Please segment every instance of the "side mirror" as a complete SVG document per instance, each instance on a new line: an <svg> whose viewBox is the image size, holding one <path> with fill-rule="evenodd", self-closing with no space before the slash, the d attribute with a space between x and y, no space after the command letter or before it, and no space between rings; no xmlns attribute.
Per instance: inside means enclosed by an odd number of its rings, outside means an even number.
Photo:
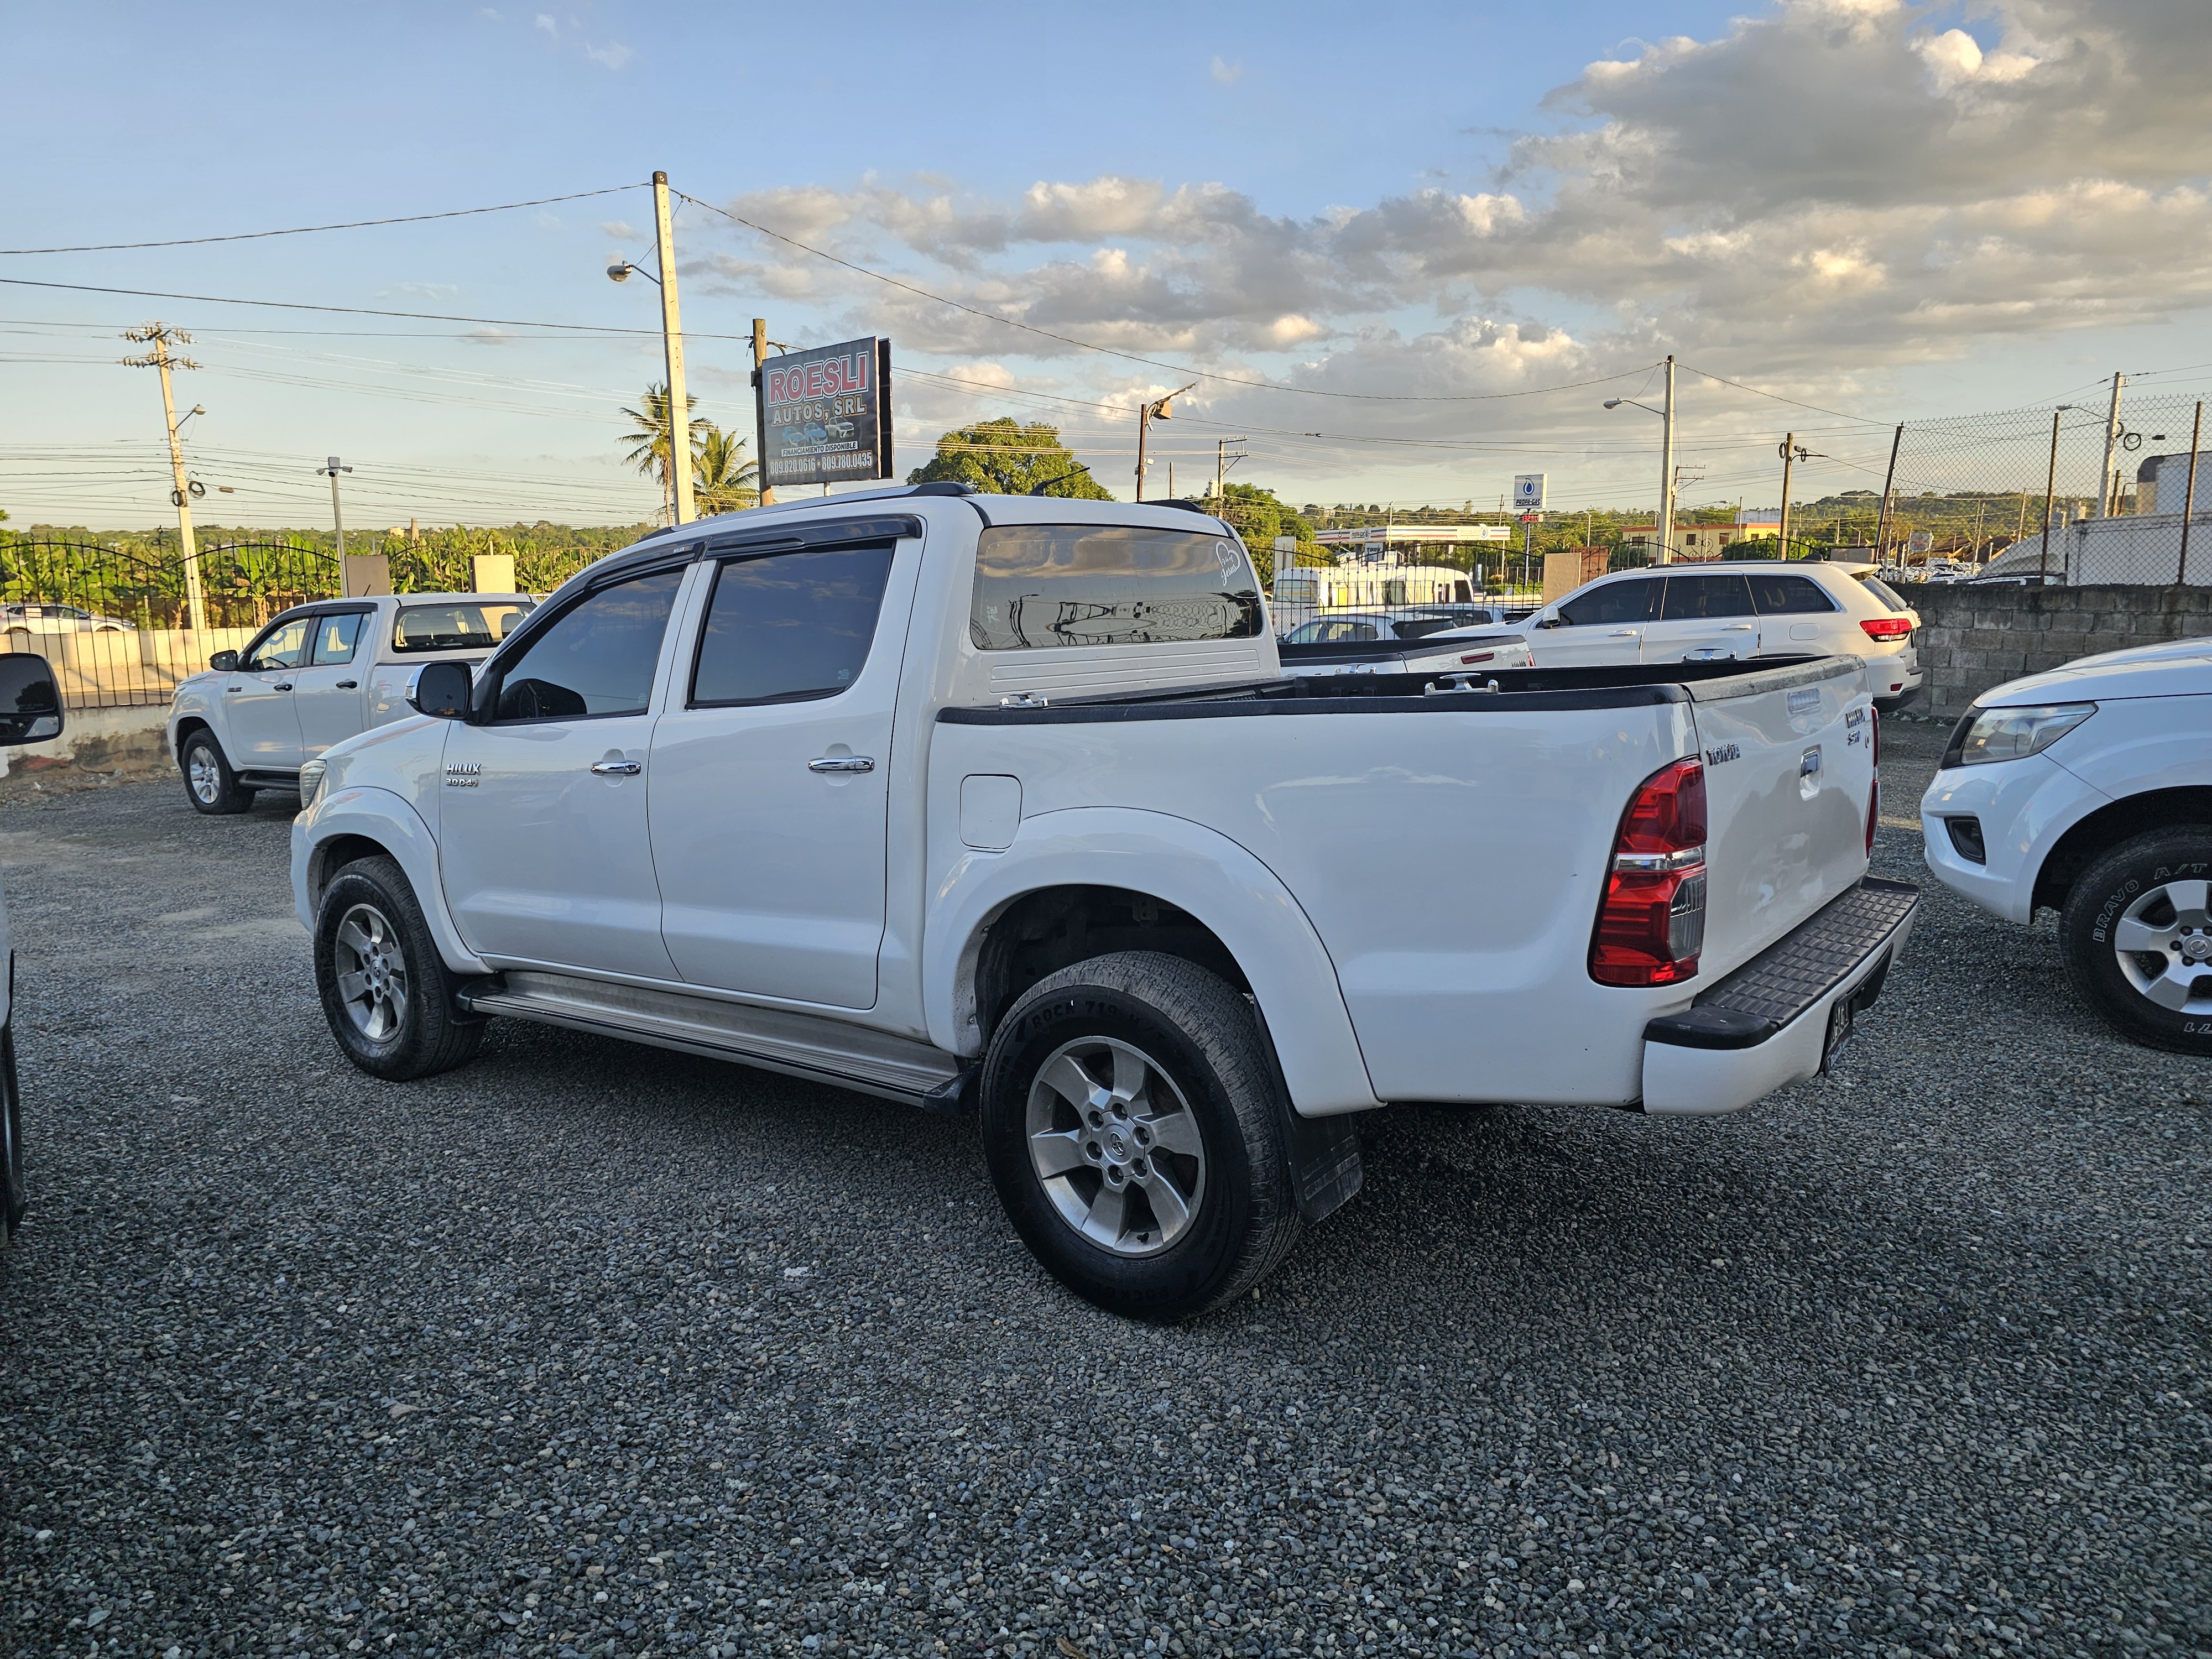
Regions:
<svg viewBox="0 0 2212 1659"><path fill-rule="evenodd" d="M446 719L466 719L469 711L472 677L467 663L443 661L427 664L418 670L409 690L407 702L418 713Z"/></svg>
<svg viewBox="0 0 2212 1659"><path fill-rule="evenodd" d="M9 653L0 656L0 743L11 745L46 741L59 737L64 730L64 713L59 690L51 664L35 653Z"/></svg>
<svg viewBox="0 0 2212 1659"><path fill-rule="evenodd" d="M213 653L209 659L209 670L216 672L228 672L235 671L239 665L239 653L234 650L226 650Z"/></svg>

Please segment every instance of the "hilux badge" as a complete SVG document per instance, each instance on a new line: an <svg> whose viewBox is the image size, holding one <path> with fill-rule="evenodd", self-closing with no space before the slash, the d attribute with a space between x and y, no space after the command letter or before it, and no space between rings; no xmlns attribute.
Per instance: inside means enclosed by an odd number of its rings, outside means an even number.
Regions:
<svg viewBox="0 0 2212 1659"><path fill-rule="evenodd" d="M457 763L447 764L445 780L446 787L471 788L478 787L482 767L481 763Z"/></svg>

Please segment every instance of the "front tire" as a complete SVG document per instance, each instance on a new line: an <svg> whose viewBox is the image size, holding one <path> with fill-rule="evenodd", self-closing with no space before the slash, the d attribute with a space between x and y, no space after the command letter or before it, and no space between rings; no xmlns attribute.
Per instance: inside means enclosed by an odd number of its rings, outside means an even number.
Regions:
<svg viewBox="0 0 2212 1659"><path fill-rule="evenodd" d="M210 731L202 729L193 732L184 742L179 762L189 799L195 811L205 815L238 814L251 809L256 791L241 785Z"/></svg>
<svg viewBox="0 0 2212 1659"><path fill-rule="evenodd" d="M327 1021L342 1050L358 1069L388 1080L411 1080L455 1068L474 1057L481 1043L484 1022L458 1013L453 983L403 869L389 856L377 855L345 865L329 882L318 907L314 943L315 975Z"/></svg>
<svg viewBox="0 0 2212 1659"><path fill-rule="evenodd" d="M1255 1018L1247 1001L1218 977L1180 958L1146 951L1098 957L1048 975L1018 999L995 1030L983 1067L981 1128L987 1162L1006 1214L1035 1256L1071 1291L1103 1309L1137 1318L1168 1322L1212 1312L1254 1287L1284 1259L1303 1231L1287 1173L1281 1109Z"/></svg>
<svg viewBox="0 0 2212 1659"><path fill-rule="evenodd" d="M2113 848L2090 864L2073 884L2060 921L2062 946L2069 979L2083 1001L2120 1033L2145 1046L2197 1055L2212 1054L2212 826L2200 824L2148 832Z"/></svg>

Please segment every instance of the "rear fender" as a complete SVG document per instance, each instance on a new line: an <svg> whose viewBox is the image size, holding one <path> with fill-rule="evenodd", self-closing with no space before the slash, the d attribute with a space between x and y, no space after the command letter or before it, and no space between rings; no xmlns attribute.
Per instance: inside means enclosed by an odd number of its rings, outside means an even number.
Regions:
<svg viewBox="0 0 2212 1659"><path fill-rule="evenodd" d="M1247 977L1275 1046L1291 1102L1302 1116L1369 1110L1379 1106L1331 960L1303 909L1273 872L1245 848L1208 828L1165 814L1121 808L1076 808L1025 818L1004 852L961 851L936 886L922 945L925 1014L932 1042L953 1053L974 1057L984 1046L976 1009L975 972L982 941L990 922L1024 894L1057 886L1106 885L1150 895L1189 913L1221 939Z"/></svg>
<svg viewBox="0 0 2212 1659"><path fill-rule="evenodd" d="M398 862L406 875L446 964L458 974L482 975L493 971L464 944L443 899L436 844L427 825L411 805L392 791L369 787L347 787L318 802L313 811L295 820L292 866L296 915L312 935L322 890L334 872L322 851L341 837L361 837L379 845Z"/></svg>

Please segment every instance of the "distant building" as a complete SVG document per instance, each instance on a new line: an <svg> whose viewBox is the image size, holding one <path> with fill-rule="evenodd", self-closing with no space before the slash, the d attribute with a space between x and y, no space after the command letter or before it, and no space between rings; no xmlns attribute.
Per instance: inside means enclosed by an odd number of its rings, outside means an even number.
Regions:
<svg viewBox="0 0 2212 1659"><path fill-rule="evenodd" d="M1675 556L1680 560L1696 561L1717 559L1723 556L1723 550L1753 539L1774 539L1779 535L1778 514L1773 522L1741 522L1722 526L1674 525ZM1624 526L1621 545L1626 551L1656 554L1656 525ZM1756 514L1746 514L1744 520L1754 520Z"/></svg>

